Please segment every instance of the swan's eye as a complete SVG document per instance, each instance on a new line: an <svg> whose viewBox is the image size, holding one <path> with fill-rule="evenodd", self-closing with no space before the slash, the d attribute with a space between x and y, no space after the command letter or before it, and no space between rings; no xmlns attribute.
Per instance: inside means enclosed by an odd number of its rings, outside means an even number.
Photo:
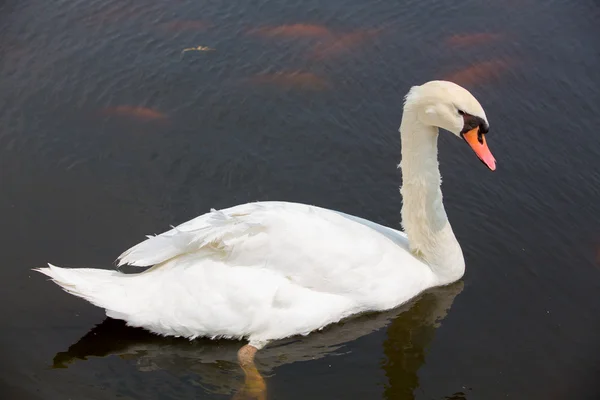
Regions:
<svg viewBox="0 0 600 400"><path fill-rule="evenodd" d="M465 114L465 112L459 109L458 112L459 115L464 116Z"/></svg>

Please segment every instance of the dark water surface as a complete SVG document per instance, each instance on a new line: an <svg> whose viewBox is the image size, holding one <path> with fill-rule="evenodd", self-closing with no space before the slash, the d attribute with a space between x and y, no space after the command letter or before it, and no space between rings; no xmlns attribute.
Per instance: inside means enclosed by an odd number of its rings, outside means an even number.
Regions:
<svg viewBox="0 0 600 400"><path fill-rule="evenodd" d="M401 309L348 321L310 336L272 345L258 356L258 367L265 375L271 399L600 399L600 113L600 3L594 0L330 1L248 1L0 0L0 209L2 257L0 272L0 398L7 399L230 399L242 382L242 373L234 362L239 343L161 339L104 318L102 311L64 292L30 269L49 261L62 266L112 267L117 254L144 238L209 210L257 200L284 200L310 203L358 215L392 227L399 227L399 127L403 96L412 85L438 78L452 79L470 89L484 105L492 128L487 140L498 161L498 171L489 173L462 142L443 134L439 145L445 205L468 262L466 276L457 284L428 293ZM206 46L216 50L180 54L182 48Z"/></svg>

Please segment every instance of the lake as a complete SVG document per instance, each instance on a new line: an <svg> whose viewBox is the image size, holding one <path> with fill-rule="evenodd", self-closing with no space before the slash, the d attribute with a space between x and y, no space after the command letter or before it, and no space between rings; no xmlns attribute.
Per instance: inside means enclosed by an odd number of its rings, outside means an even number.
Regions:
<svg viewBox="0 0 600 400"><path fill-rule="evenodd" d="M600 119L600 4L594 0L526 0L394 1L388 0L270 1L0 0L0 213L3 260L0 270L0 396L4 399L231 399L244 380L235 358L240 342L161 338L104 317L104 311L66 293L31 269L49 262L60 266L114 268L117 255L141 240L210 210L258 200L281 200L308 203L349 213L395 228L400 228L399 127L404 96L410 87L434 79L451 79L469 89L484 105L491 127L487 141L499 164L495 172L488 171L462 142L442 132L440 140L440 161L446 210L466 258L465 278L450 286L431 290L398 310L351 319L309 336L273 343L257 355L257 366L266 379L269 399L600 399Z"/></svg>

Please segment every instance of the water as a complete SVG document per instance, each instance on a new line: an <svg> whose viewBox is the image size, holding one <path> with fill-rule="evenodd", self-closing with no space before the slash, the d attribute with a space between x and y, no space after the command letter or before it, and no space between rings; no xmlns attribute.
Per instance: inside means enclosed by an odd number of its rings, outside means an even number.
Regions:
<svg viewBox="0 0 600 400"><path fill-rule="evenodd" d="M364 217L396 228L399 223L399 126L403 96L411 86L436 78L453 79L470 89L482 101L492 126L487 140L499 164L496 173L488 172L461 141L442 134L440 159L446 208L467 260L467 274L458 284L427 293L401 309L358 318L316 334L275 344L258 355L258 368L265 374L270 399L600 399L600 301L600 137L598 133L600 94L599 6L595 0L415 1L171 1L77 1L5 0L0 3L0 230L3 255L0 298L0 393L4 399L231 399L243 380L234 355L240 343L161 339L104 318L102 311L63 292L30 269L49 261L62 266L112 267L117 254L140 240L209 210L255 200L284 200L311 203ZM211 47L214 51L180 52L196 45Z"/></svg>

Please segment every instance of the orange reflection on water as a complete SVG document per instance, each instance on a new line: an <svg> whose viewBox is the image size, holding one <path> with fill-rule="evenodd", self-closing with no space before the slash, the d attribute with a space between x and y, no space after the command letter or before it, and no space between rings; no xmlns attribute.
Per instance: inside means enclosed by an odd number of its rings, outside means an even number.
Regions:
<svg viewBox="0 0 600 400"><path fill-rule="evenodd" d="M247 33L267 37L302 38L321 38L329 36L332 34L330 30L322 25L304 24L299 23L297 24L293 24L270 27L264 27L251 30Z"/></svg>
<svg viewBox="0 0 600 400"><path fill-rule="evenodd" d="M445 41L445 43L453 47L473 46L476 45L484 44L501 39L503 36L502 34L494 33L473 33L471 34L459 34L448 37Z"/></svg>
<svg viewBox="0 0 600 400"><path fill-rule="evenodd" d="M137 106L121 105L122 106L111 107L103 109L103 114L131 117L140 120L149 121L153 121L164 120L168 117L165 114L157 110L150 108Z"/></svg>
<svg viewBox="0 0 600 400"><path fill-rule="evenodd" d="M344 34L332 36L329 40L324 41L316 45L311 52L312 57L319 59L338 56L345 53L355 51L360 47L364 45L371 39L380 33L383 29L379 28L377 29L369 29L359 30Z"/></svg>
<svg viewBox="0 0 600 400"><path fill-rule="evenodd" d="M474 64L470 66L459 70L444 77L445 80L451 81L460 85L475 85L498 77L510 67L515 64L511 60L503 59L494 59L492 60L486 61Z"/></svg>
<svg viewBox="0 0 600 400"><path fill-rule="evenodd" d="M321 59L328 57L337 56L341 54L356 51L359 46L363 45L370 39L381 32L382 28L376 29L361 29L345 33L335 32L322 25L308 24L299 23L286 25L261 27L248 31L248 34L256 35L269 38L291 38L318 39L318 41L310 51L308 55L312 58Z"/></svg>
<svg viewBox="0 0 600 400"><path fill-rule="evenodd" d="M289 72L263 73L256 75L250 79L250 82L256 84L268 84L290 88L302 88L316 90L322 90L329 87L329 83L324 79L310 72L300 71L293 71Z"/></svg>

